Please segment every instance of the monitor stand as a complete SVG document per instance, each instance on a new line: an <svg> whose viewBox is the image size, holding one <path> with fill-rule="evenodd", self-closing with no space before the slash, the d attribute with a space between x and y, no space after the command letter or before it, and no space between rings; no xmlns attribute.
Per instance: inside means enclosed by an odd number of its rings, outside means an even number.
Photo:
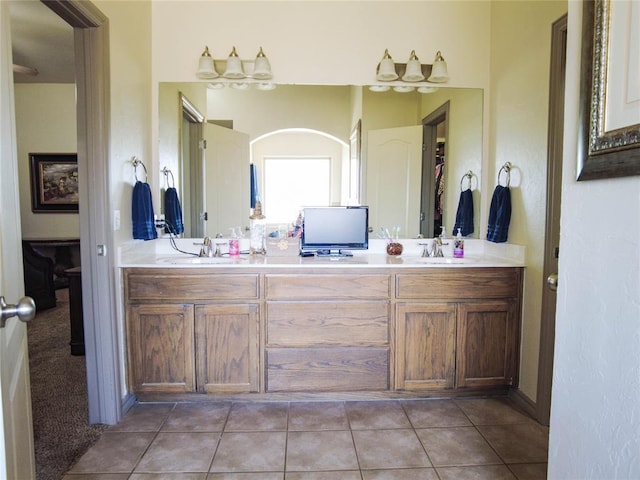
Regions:
<svg viewBox="0 0 640 480"><path fill-rule="evenodd" d="M316 256L321 257L350 257L354 255L350 251L338 249L320 249L316 251Z"/></svg>

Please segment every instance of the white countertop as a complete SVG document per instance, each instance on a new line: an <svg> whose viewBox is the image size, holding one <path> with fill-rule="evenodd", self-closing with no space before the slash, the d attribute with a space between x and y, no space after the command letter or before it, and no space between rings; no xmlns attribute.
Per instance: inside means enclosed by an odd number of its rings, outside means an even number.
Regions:
<svg viewBox="0 0 640 480"><path fill-rule="evenodd" d="M423 246L430 239L399 239L403 246L403 254L398 256L390 256L386 254L386 240L370 239L368 250L352 251L353 257L316 257L253 255L245 253L237 257L228 256L227 239L215 239L216 242L224 243L221 249L223 257L197 257L200 247L193 243L202 243L202 239L176 239L176 246L187 254L176 251L167 237L148 241L133 240L118 247L118 266L122 268L129 267L154 268L204 268L231 267L240 269L260 267L277 268L309 267L320 268L379 268L383 267L404 268L483 267L525 267L525 247L512 244L498 244L476 239L465 239L465 258L453 258L451 246L454 240L448 239L449 245L443 247L444 257L421 257ZM240 251L248 251L248 243L242 238L240 246Z"/></svg>

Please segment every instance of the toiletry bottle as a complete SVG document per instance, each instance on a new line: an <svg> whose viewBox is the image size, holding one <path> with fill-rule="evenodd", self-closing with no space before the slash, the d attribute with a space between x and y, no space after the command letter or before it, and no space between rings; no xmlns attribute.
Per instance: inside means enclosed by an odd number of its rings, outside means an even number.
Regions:
<svg viewBox="0 0 640 480"><path fill-rule="evenodd" d="M265 246L266 242L266 218L262 213L261 202L256 200L253 214L249 217L250 221L250 255L265 254L266 250Z"/></svg>
<svg viewBox="0 0 640 480"><path fill-rule="evenodd" d="M238 256L239 256L239 240L235 230L235 228L231 228L232 236L232 237L229 241L229 256L233 257Z"/></svg>
<svg viewBox="0 0 640 480"><path fill-rule="evenodd" d="M454 241L454 252L453 256L456 258L463 258L464 256L464 240L461 233L461 229L459 227L458 230L456 237Z"/></svg>

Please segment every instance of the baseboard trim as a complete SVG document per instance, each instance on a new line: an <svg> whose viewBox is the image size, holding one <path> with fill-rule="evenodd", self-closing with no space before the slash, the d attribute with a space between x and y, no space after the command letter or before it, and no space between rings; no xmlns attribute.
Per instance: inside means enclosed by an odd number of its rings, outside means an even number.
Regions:
<svg viewBox="0 0 640 480"><path fill-rule="evenodd" d="M129 393L123 398L122 403L122 416L124 416L128 410L132 408L137 402L137 396L131 393Z"/></svg>
<svg viewBox="0 0 640 480"><path fill-rule="evenodd" d="M509 390L508 397L511 402L518 408L530 416L535 420L537 415L537 410L536 403L523 393L520 389L514 388Z"/></svg>

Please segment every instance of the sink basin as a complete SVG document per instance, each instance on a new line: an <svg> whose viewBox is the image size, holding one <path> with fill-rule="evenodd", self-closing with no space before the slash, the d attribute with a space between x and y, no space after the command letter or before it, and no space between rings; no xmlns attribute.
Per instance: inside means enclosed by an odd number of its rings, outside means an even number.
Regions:
<svg viewBox="0 0 640 480"><path fill-rule="evenodd" d="M239 263L244 260L238 257L230 258L232 257L192 257L173 256L169 257L161 258L158 260L163 263L175 264L190 265L222 264L230 264Z"/></svg>
<svg viewBox="0 0 640 480"><path fill-rule="evenodd" d="M470 258L437 257L403 257L403 263L407 263L409 264L413 263L418 264L465 264L472 263L476 262L476 259Z"/></svg>

